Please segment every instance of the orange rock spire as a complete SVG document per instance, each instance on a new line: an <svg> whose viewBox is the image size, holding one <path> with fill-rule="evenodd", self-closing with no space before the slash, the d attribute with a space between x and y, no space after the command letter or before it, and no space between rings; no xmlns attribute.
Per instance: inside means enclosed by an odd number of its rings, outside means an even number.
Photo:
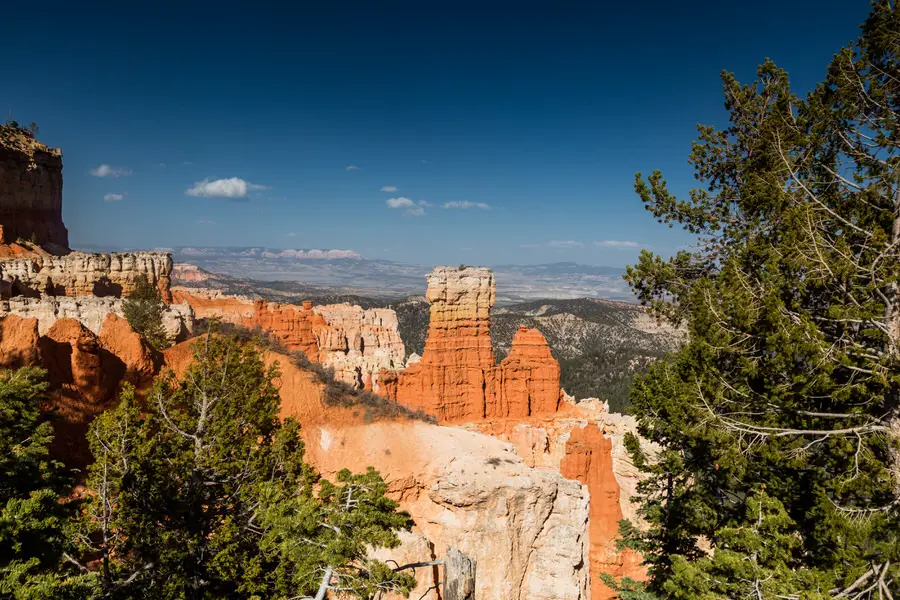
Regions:
<svg viewBox="0 0 900 600"><path fill-rule="evenodd" d="M523 327L516 333L509 356L500 365L496 364L491 344L490 325L490 312L495 300L495 285L492 272L485 268L467 268L437 267L428 277L427 300L431 303L429 331L421 361L396 374L383 376L385 394L401 404L433 414L442 422L470 421L491 417L523 417L538 413L556 411L560 399L559 368L541 332Z"/></svg>

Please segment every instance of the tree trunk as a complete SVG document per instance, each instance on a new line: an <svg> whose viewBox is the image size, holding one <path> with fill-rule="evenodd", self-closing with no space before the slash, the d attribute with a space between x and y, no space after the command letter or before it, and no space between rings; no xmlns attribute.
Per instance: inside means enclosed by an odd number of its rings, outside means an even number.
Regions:
<svg viewBox="0 0 900 600"><path fill-rule="evenodd" d="M476 565L474 560L455 549L450 548L445 559L445 568L443 600L475 600L475 587Z"/></svg>

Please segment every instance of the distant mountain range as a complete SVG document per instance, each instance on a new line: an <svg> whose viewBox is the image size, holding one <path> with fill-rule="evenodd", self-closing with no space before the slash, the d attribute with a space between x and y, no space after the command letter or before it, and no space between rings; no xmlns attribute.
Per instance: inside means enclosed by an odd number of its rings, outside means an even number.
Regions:
<svg viewBox="0 0 900 600"><path fill-rule="evenodd" d="M427 275L435 265L422 265L383 260L368 260L349 250L306 250L257 247L176 247L158 249L171 252L176 263L189 263L211 272L270 283L269 287L285 292L303 293L310 288L322 293L357 295L394 299L425 293ZM498 305L537 299L552 299L597 298L633 301L633 296L622 278L624 268L583 265L571 262L533 265L490 265L495 275ZM87 251L110 251L110 248L83 248Z"/></svg>

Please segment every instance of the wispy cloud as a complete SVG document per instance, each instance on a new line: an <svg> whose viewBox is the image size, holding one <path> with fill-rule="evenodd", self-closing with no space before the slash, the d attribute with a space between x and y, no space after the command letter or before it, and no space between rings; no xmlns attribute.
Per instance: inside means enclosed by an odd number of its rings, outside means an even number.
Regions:
<svg viewBox="0 0 900 600"><path fill-rule="evenodd" d="M595 241L594 245L602 247L623 248L634 248L641 246L637 242L626 240L603 240L601 241Z"/></svg>
<svg viewBox="0 0 900 600"><path fill-rule="evenodd" d="M559 248L571 248L582 247L583 243L578 241L570 240L554 240L547 243L548 247Z"/></svg>
<svg viewBox="0 0 900 600"><path fill-rule="evenodd" d="M124 199L124 194L114 193L108 193L103 196L104 201L109 202L120 201Z"/></svg>
<svg viewBox="0 0 900 600"><path fill-rule="evenodd" d="M207 179L196 183L185 191L186 195L197 197L219 197L231 199L240 199L247 198L249 192L269 189L269 187L248 182L240 178L234 177L230 178L213 180Z"/></svg>
<svg viewBox="0 0 900 600"><path fill-rule="evenodd" d="M132 175L132 169L125 167L113 167L107 164L101 164L97 167L90 170L90 174L96 177L110 177L115 178Z"/></svg>
<svg viewBox="0 0 900 600"><path fill-rule="evenodd" d="M538 248L542 245L538 244L520 244L519 248L525 248L529 249L534 248Z"/></svg>
<svg viewBox="0 0 900 600"><path fill-rule="evenodd" d="M431 206L431 204L423 200L415 202L408 198L404 197L395 197L387 200L386 205L392 209L405 209L403 214L413 216L423 216L425 213L425 208Z"/></svg>
<svg viewBox="0 0 900 600"><path fill-rule="evenodd" d="M294 232L290 232L286 234L289 237L295 237L297 234Z"/></svg>
<svg viewBox="0 0 900 600"><path fill-rule="evenodd" d="M460 201L451 201L443 204L441 208L448 209L467 209L474 208L484 210L490 210L491 208L488 204L480 202Z"/></svg>
<svg viewBox="0 0 900 600"><path fill-rule="evenodd" d="M393 185L385 185L380 188L381 193L382 192L396 192L398 191L398 187Z"/></svg>
<svg viewBox="0 0 900 600"><path fill-rule="evenodd" d="M214 225L218 224L215 221L209 220L200 219L196 221L197 224L204 225Z"/></svg>
<svg viewBox="0 0 900 600"><path fill-rule="evenodd" d="M356 171L360 170L360 167L356 165L350 164L345 167L345 171Z"/></svg>

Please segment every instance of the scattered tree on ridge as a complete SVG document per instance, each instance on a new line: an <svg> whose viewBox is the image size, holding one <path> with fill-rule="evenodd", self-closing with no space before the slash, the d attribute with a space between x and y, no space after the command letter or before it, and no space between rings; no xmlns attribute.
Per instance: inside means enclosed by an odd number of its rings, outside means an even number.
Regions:
<svg viewBox="0 0 900 600"><path fill-rule="evenodd" d="M194 363L180 380L170 373L158 379L140 411L132 389L126 387L118 408L97 418L88 435L96 461L90 468L89 485L94 491L80 526L79 539L87 556L99 557L102 598L193 598L304 598L334 588L351 597L368 598L387 590L408 593L415 580L365 556L369 545L393 547L400 543L394 531L410 526L409 515L397 511L397 504L384 496L387 486L373 469L360 476L341 471L336 485L323 480L306 464L297 421L278 418L279 398L274 382L279 372L273 367L266 368L257 349L212 334L194 343Z"/></svg>
<svg viewBox="0 0 900 600"><path fill-rule="evenodd" d="M659 222L677 223L700 238L698 248L666 260L645 251L625 276L637 294L660 316L689 326L690 338L678 352L654 365L632 387L631 400L641 436L660 445L663 451L650 461L634 437L627 440L636 465L649 475L639 488L640 513L650 527L644 533L624 525L626 541L644 554L650 573L649 591L672 599L765 598L897 598L900 587L900 10L887 0L876 1L856 43L834 56L825 80L802 101L791 93L786 73L768 60L759 68L757 82L743 86L729 73L722 75L730 124L724 131L704 126L690 156L698 178L705 186L681 200L670 194L660 173L636 177L636 191Z"/></svg>
<svg viewBox="0 0 900 600"><path fill-rule="evenodd" d="M136 278L133 292L123 301L123 309L124 315L132 328L143 336L151 346L160 351L169 346L162 322L163 312L165 307L158 289L149 283L146 275L141 274Z"/></svg>

